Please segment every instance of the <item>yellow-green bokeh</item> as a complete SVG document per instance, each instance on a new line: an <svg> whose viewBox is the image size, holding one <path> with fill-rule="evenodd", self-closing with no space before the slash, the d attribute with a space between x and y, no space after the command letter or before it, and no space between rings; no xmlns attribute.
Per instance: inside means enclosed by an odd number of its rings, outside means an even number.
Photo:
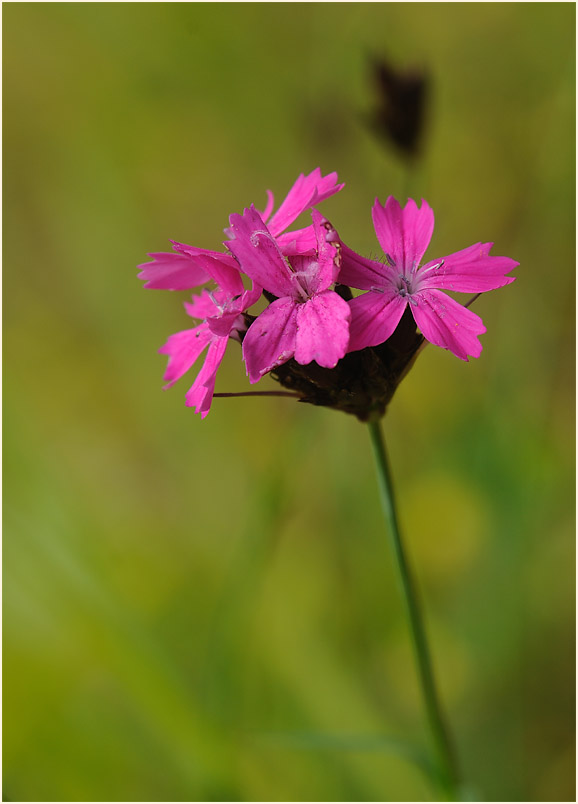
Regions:
<svg viewBox="0 0 578 804"><path fill-rule="evenodd" d="M376 4L17 3L4 5L4 794L10 800L430 800L436 792L405 755L367 739L383 733L423 747L426 737L404 616L379 508L368 433L354 418L281 399L218 399L204 422L183 405L186 380L162 394L164 359L155 352L169 334L188 326L180 294L144 291L134 275L147 252L168 249L168 239L219 249L228 215L251 203L263 206L267 187L280 199L300 172L337 170L348 187L322 207L346 241L365 254L377 249L369 212L374 198L407 193L405 166L365 126L373 99L367 64L372 53L429 71L432 91L425 151L410 192L429 201L436 214L432 258L485 239L521 263L516 283L475 303L487 326L482 357L468 364L428 347L398 391L385 421L404 527L424 597L439 679L472 796L493 800L572 800L574 796L574 285L575 9L572 3ZM248 384L234 344L219 373L218 390L247 390ZM341 747L318 742L318 734L342 739Z"/></svg>

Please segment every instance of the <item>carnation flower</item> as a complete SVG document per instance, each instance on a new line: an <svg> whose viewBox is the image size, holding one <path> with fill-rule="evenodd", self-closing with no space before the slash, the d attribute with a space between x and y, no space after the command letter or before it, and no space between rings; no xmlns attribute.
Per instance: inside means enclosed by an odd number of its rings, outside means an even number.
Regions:
<svg viewBox="0 0 578 804"><path fill-rule="evenodd" d="M186 395L186 403L204 418L208 414L213 397L217 370L222 362L229 339L239 340L247 325L243 313L260 297L262 290L257 285L250 291L245 290L238 270L221 264L212 277L217 281L221 289L214 292L205 290L199 295L193 297L193 303L185 303L185 309L192 318L203 319L201 324L192 329L182 331L170 336L158 352L170 356L164 379L167 383L165 389L170 387L190 369L204 350L208 347L204 363L193 384Z"/></svg>
<svg viewBox="0 0 578 804"><path fill-rule="evenodd" d="M486 331L480 317L442 291L481 293L513 282L508 273L519 263L507 257L490 256L491 243L478 243L441 259L420 264L434 230L434 215L428 203L409 200L404 208L391 196L383 206L377 199L372 211L376 234L385 254L382 262L362 257L343 243L330 223L313 206L342 189L334 172L323 177L319 167L307 175L301 174L275 213L273 195L269 191L267 207L261 214L253 206L230 216L223 253L172 242L174 253L152 253L153 261L139 266L147 287L181 291L213 280L216 290L205 290L184 306L188 314L201 323L171 336L159 351L170 357L164 378L168 388L181 378L206 350L204 362L186 396L186 403L205 418L214 396L216 375L230 339L240 342L249 380L255 384L267 373L301 401L350 412L363 421L373 421L383 415L397 387L414 362L425 340L449 350L463 360L481 355L482 347L478 336ZM310 210L313 223L299 230L286 231L305 210ZM257 315L249 311L262 294L270 304ZM350 287L367 291L353 299ZM277 392L242 392L269 394Z"/></svg>
<svg viewBox="0 0 578 804"><path fill-rule="evenodd" d="M280 250L287 255L309 253L313 253L316 247L316 236L311 225L299 230L283 233L302 213L325 200L341 190L346 185L337 183L337 173L334 172L323 177L318 167L308 175L301 174L276 212L269 218L274 205L274 198L271 191L267 191L268 203L265 210L261 215L263 222L267 223L268 231L276 240Z"/></svg>
<svg viewBox="0 0 578 804"><path fill-rule="evenodd" d="M262 215L264 220L270 219L268 225L269 231L277 240L279 247L284 254L313 253L315 246L315 235L311 225L303 229L290 232L284 232L303 212L340 191L346 185L337 183L337 173L334 172L323 177L320 169L317 168L307 175L301 174L296 181L277 211L271 216L274 204L274 197L272 191L267 191L268 199L267 207ZM214 263L236 268L236 262L229 254L216 252L171 241L175 252L158 252L148 254L154 261L139 265L140 272L137 276L146 282L144 287L148 289L185 290L194 288L209 281L214 270L218 270Z"/></svg>
<svg viewBox="0 0 578 804"><path fill-rule="evenodd" d="M232 238L227 244L245 273L275 297L271 304L253 322L243 339L243 353L250 381L254 384L266 373L294 357L299 364L305 365L314 361L325 368L333 368L346 353L349 340L350 309L346 301L329 288L336 280L340 262L340 248L338 243L328 241L336 238L333 228L316 209L312 211L315 251L310 255L283 256L275 238L255 208L245 209L244 215L231 215L229 232Z"/></svg>
<svg viewBox="0 0 578 804"><path fill-rule="evenodd" d="M420 209L411 198L403 209L391 195L383 206L376 200L372 212L376 234L385 255L383 262L366 259L344 246L339 282L368 292L351 300L350 352L384 343L393 334L407 306L424 337L432 343L448 350L463 360L481 355L482 346L477 337L486 331L480 317L440 290L478 293L498 288L513 282L515 278L506 276L518 263L510 258L488 255L493 243L478 243L441 259L430 261L420 267L420 262L429 244L434 229L434 214L425 200Z"/></svg>

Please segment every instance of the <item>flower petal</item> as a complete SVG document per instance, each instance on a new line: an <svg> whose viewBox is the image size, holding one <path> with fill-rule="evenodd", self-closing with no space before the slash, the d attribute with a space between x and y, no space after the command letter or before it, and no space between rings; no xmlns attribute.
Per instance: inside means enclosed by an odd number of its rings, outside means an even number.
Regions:
<svg viewBox="0 0 578 804"><path fill-rule="evenodd" d="M238 263L228 254L207 251L171 241L175 250L182 254L190 257L205 270L209 277L217 283L221 289L226 291L232 295L237 295L243 293L244 287L239 271Z"/></svg>
<svg viewBox="0 0 578 804"><path fill-rule="evenodd" d="M513 270L519 263L507 257L488 255L493 243L477 243L469 247L454 253L441 260L431 261L418 270L416 277L418 282L417 290L428 288L437 288L460 292L467 292L474 293L487 291L507 285L514 281L515 277L509 277L505 275Z"/></svg>
<svg viewBox="0 0 578 804"><path fill-rule="evenodd" d="M186 302L183 304L188 315L196 319L205 319L217 315L228 299L228 295L223 291L213 291L203 290L201 294L192 296L192 303Z"/></svg>
<svg viewBox="0 0 578 804"><path fill-rule="evenodd" d="M256 319L249 328L243 340L243 354L250 382L255 383L265 374L277 366L287 362L294 354L297 329L297 304L293 299L283 298L272 302Z"/></svg>
<svg viewBox="0 0 578 804"><path fill-rule="evenodd" d="M210 280L202 262L181 254L158 252L148 254L154 261L137 265L140 270L138 278L146 281L145 288L152 289L181 290L191 289Z"/></svg>
<svg viewBox="0 0 578 804"><path fill-rule="evenodd" d="M207 323L211 332L215 335L222 338L228 338L234 332L244 331L247 327L243 317L237 310L231 310L207 319Z"/></svg>
<svg viewBox="0 0 578 804"><path fill-rule="evenodd" d="M330 222L321 215L317 210L313 209L311 214L316 237L317 245L316 249L318 266L314 282L311 286L315 291L320 292L326 290L336 281L341 265L341 246L337 233Z"/></svg>
<svg viewBox="0 0 578 804"><path fill-rule="evenodd" d="M217 371L223 359L227 345L227 339L223 338L217 338L211 342L203 365L193 384L186 395L186 405L190 407L194 407L196 413L200 413L203 419L209 412L213 397Z"/></svg>
<svg viewBox="0 0 578 804"><path fill-rule="evenodd" d="M259 212L263 221L267 221L272 212L274 205L274 195L271 190L267 190L267 204L263 212Z"/></svg>
<svg viewBox="0 0 578 804"><path fill-rule="evenodd" d="M402 209L399 203L394 197L390 196L387 200L385 205L381 205L377 198L372 210L372 216L377 237L384 252L394 263L396 268L407 275L418 266L430 242L434 226L434 213L424 199L420 209L413 199L408 199L406 206Z"/></svg>
<svg viewBox="0 0 578 804"><path fill-rule="evenodd" d="M338 274L341 260L341 247L337 234L330 223L316 210L312 210L313 224L316 241L316 247L312 256L300 255L295 255L288 258L289 263L299 281L300 286L305 289L308 296L327 290L330 285L334 283Z"/></svg>
<svg viewBox="0 0 578 804"><path fill-rule="evenodd" d="M239 262L243 271L258 285L279 297L292 296L295 292L295 283L290 270L281 253L274 238L253 206L249 209L245 209L243 215L236 214L230 215L230 226L229 233L232 239L227 241L226 245Z"/></svg>
<svg viewBox="0 0 578 804"><path fill-rule="evenodd" d="M233 298L225 291L217 290L212 292L207 290L203 291L199 296L192 296L192 303L184 303L187 314L194 318L206 320L211 332L220 337L229 337L233 331L239 332L247 329L242 314L255 303L261 295L262 289L256 286L249 290L245 291L241 294Z"/></svg>
<svg viewBox="0 0 578 804"><path fill-rule="evenodd" d="M175 240L170 240L171 243L175 251L194 260L198 258L203 259L208 258L222 262L233 268L237 268L235 261L230 255L226 253L213 251L197 247L190 246Z"/></svg>
<svg viewBox="0 0 578 804"><path fill-rule="evenodd" d="M351 316L349 304L333 291L326 291L316 295L297 307L297 327L295 349L295 360L303 366L313 361L320 365L327 368L334 368L347 351L349 340L349 323Z"/></svg>
<svg viewBox="0 0 578 804"><path fill-rule="evenodd" d="M288 232L276 236L277 244L281 252L285 255L311 255L315 253L316 239L314 229L312 224L302 229Z"/></svg>
<svg viewBox="0 0 578 804"><path fill-rule="evenodd" d="M169 356L168 364L163 378L166 382L165 389L170 387L190 369L207 345L214 337L209 330L207 324L204 322L196 328L179 332L170 336L167 341L158 351Z"/></svg>
<svg viewBox="0 0 578 804"><path fill-rule="evenodd" d="M371 346L376 346L385 342L394 332L402 316L407 304L407 297L403 297L392 289L381 292L370 291L349 301L351 311L350 336L349 352L356 351Z"/></svg>
<svg viewBox="0 0 578 804"><path fill-rule="evenodd" d="M423 336L433 344L449 350L459 358L468 361L468 355L478 358L483 350L477 336L484 333L486 329L480 317L445 294L437 290L423 290L411 296L417 303L411 304L411 309L416 322Z"/></svg>
<svg viewBox="0 0 578 804"><path fill-rule="evenodd" d="M341 264L338 278L339 282L354 288L366 290L396 286L399 270L394 269L385 262L379 262L365 258L358 254L342 243Z"/></svg>
<svg viewBox="0 0 578 804"><path fill-rule="evenodd" d="M346 185L337 183L337 173L334 172L323 177L320 168L316 169L306 176L301 174L278 209L268 223L271 233L276 236L285 230L300 214L313 205L321 202L341 190Z"/></svg>
<svg viewBox="0 0 578 804"><path fill-rule="evenodd" d="M254 304L258 301L264 288L253 283L253 287L249 290L244 291L240 298L235 303L239 312L245 312Z"/></svg>

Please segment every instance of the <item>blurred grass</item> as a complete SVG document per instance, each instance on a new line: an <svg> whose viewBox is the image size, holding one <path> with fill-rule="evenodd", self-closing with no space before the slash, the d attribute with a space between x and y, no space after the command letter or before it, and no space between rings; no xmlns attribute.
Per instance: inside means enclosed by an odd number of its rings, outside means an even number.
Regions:
<svg viewBox="0 0 578 804"><path fill-rule="evenodd" d="M4 793L14 800L428 800L436 794L411 762L388 750L368 750L372 736L391 735L423 746L425 737L405 625L380 517L368 436L355 419L281 400L217 400L204 423L183 406L186 381L161 394L164 359L154 353L170 333L187 326L180 295L142 292L133 267L172 239L217 249L229 214L275 190L278 201L301 171L337 169L348 188L323 208L352 247L369 254L377 248L369 214L374 195L404 194L407 180L399 158L374 139L363 123L372 103L366 57L382 53L401 66L420 64L431 73L433 91L425 159L411 192L428 199L437 215L431 257L486 239L521 263L516 284L475 303L487 326L482 358L467 365L429 347L399 390L386 421L404 525L424 595L438 672L469 784L488 800L574 800L574 286L575 7L567 4L39 4L4 5L4 517ZM219 376L219 390L245 390L244 369L232 347ZM359 748L304 747L290 735L361 736Z"/></svg>

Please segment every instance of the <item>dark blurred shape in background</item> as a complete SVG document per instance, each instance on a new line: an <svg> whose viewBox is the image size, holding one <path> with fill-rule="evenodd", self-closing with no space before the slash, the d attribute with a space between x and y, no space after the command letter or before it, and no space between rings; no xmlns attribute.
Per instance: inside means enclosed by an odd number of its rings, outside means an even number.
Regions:
<svg viewBox="0 0 578 804"><path fill-rule="evenodd" d="M419 155L423 142L425 115L429 91L429 79L424 70L416 68L404 70L398 69L383 58L371 58L371 79L374 85L376 102L375 107L370 114L370 125L377 136L387 145L392 143L406 157L413 159Z"/></svg>

